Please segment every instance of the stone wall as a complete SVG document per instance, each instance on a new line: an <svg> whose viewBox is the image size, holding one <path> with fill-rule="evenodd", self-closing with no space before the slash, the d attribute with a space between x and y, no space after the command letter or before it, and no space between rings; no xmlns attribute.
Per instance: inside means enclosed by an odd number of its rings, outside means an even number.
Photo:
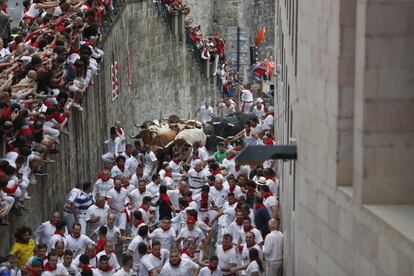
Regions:
<svg viewBox="0 0 414 276"><path fill-rule="evenodd" d="M61 153L52 157L57 161L48 165L49 177L38 178L38 183L29 187L29 192L32 198L25 205L30 209L20 218L10 216L11 227L0 227L0 252L5 253L14 242L13 233L18 226L29 225L34 231L41 222L47 220L53 210L61 210L67 193L77 182L94 181L101 166L100 156L104 153L103 143L109 136L109 126L119 119L123 122L127 134L134 132L133 122L159 118L160 110L163 116L174 114L193 117L195 111L205 98L214 95L214 86L206 81L195 62L192 52L188 51L183 42L178 41L163 18L159 16L151 0L129 2L116 19L109 32L105 34L102 48L106 54L100 66L99 76L94 79L94 86L88 90L85 100L83 112L74 111L69 123L70 136L62 136L60 148ZM114 60L118 62L121 92L118 98L112 102L111 89L110 66ZM128 50L130 54L131 87L128 84Z"/></svg>

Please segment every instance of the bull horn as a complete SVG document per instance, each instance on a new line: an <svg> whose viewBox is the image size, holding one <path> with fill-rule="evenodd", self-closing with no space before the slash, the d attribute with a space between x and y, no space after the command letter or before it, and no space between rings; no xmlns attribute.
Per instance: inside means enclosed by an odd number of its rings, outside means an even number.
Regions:
<svg viewBox="0 0 414 276"><path fill-rule="evenodd" d="M223 122L214 122L211 124L216 125L218 125L222 123Z"/></svg>
<svg viewBox="0 0 414 276"><path fill-rule="evenodd" d="M220 136L215 136L219 139L222 140L226 139Z"/></svg>
<svg viewBox="0 0 414 276"><path fill-rule="evenodd" d="M172 140L172 141L168 143L165 147L165 148L169 148L172 144L175 144L173 143L177 140Z"/></svg>
<svg viewBox="0 0 414 276"><path fill-rule="evenodd" d="M211 137L211 135L206 135L206 137Z"/></svg>
<svg viewBox="0 0 414 276"><path fill-rule="evenodd" d="M141 128L143 126L141 125L136 125L138 124L134 122L134 126L138 128Z"/></svg>
<svg viewBox="0 0 414 276"><path fill-rule="evenodd" d="M137 139L135 137L137 136L130 135L128 136L132 139Z"/></svg>
<svg viewBox="0 0 414 276"><path fill-rule="evenodd" d="M230 123L227 123L228 126L235 127L235 125Z"/></svg>
<svg viewBox="0 0 414 276"><path fill-rule="evenodd" d="M156 149L162 149L163 151L164 147L158 146L157 146L150 146Z"/></svg>

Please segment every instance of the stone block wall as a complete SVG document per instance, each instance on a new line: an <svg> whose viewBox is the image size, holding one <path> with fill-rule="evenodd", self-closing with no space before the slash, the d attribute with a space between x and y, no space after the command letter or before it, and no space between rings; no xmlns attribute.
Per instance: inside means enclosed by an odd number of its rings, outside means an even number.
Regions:
<svg viewBox="0 0 414 276"><path fill-rule="evenodd" d="M25 225L32 226L33 232L41 222L47 220L52 211L62 209L67 193L78 182L95 181L102 164L100 157L106 150L103 146L103 141L109 138L109 127L119 120L123 122L127 134L135 133L134 122L151 119L158 119L161 110L163 116L175 114L185 117L194 116L195 111L206 97L214 96L215 87L205 79L195 61L192 53L174 36L163 18L159 16L152 0L130 1L122 10L105 36L102 45L105 55L99 74L94 80L94 86L88 90L85 100L83 112L74 111L69 121L69 136L62 136L60 148L61 153L52 157L57 163L48 164L49 177L37 178L37 184L28 187L32 199L25 202L29 210L21 217L10 216L11 227L0 227L0 253L5 254L14 242L13 233L18 226ZM111 81L110 67L114 60L119 64L118 76L121 92L114 102L111 98ZM128 85L128 50L130 58L130 65L131 86Z"/></svg>

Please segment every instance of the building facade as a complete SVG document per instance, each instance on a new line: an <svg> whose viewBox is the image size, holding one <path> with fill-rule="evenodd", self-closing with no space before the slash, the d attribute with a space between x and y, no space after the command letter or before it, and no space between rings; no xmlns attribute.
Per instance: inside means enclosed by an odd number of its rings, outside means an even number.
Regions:
<svg viewBox="0 0 414 276"><path fill-rule="evenodd" d="M276 58L280 68L276 81L275 105L276 109L276 133L279 144L297 143L299 159L295 162L281 162L278 171L281 180L282 226L285 234L284 257L284 275L414 275L414 167L411 159L414 153L414 19L414 1L398 0L393 1L373 0L276 0Z"/></svg>

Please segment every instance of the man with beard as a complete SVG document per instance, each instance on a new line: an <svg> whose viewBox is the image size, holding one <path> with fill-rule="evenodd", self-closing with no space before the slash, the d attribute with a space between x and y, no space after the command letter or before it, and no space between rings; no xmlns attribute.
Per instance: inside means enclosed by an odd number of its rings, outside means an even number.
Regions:
<svg viewBox="0 0 414 276"><path fill-rule="evenodd" d="M172 249L170 253L170 257L169 262L166 263L163 267L160 274L162 276L179 276L184 275L188 276L192 275L194 276L198 275L199 270L199 266L188 258L182 259L181 258L178 249Z"/></svg>
<svg viewBox="0 0 414 276"><path fill-rule="evenodd" d="M51 238L54 234L56 230L56 226L61 219L60 213L55 211L52 215L50 220L43 223L38 227L34 234L36 244L40 244L43 243L48 244Z"/></svg>
<svg viewBox="0 0 414 276"><path fill-rule="evenodd" d="M123 236L125 236L126 223L125 206L125 202L129 195L128 191L123 187L122 179L118 177L115 177L114 182L114 188L109 191L107 197L107 201L110 208L110 213L114 214L116 217L115 221L115 225L120 229Z"/></svg>
<svg viewBox="0 0 414 276"><path fill-rule="evenodd" d="M112 178L111 180L111 174L109 170L105 169L101 172L101 177L95 182L92 193L95 199L95 201L98 196L106 197L109 191L114 187L114 182Z"/></svg>
<svg viewBox="0 0 414 276"><path fill-rule="evenodd" d="M54 253L52 252L48 254L48 261L44 267L46 271L41 274L45 276L64 275L68 275L68 271L66 269L62 264L58 264L58 256Z"/></svg>
<svg viewBox="0 0 414 276"><path fill-rule="evenodd" d="M97 272L103 276L111 276L115 273L115 269L109 264L109 257L105 255L101 255L99 259L99 264L97 269Z"/></svg>
<svg viewBox="0 0 414 276"><path fill-rule="evenodd" d="M222 276L223 274L221 270L218 266L218 261L219 263L218 257L215 255L214 255L210 257L208 266L201 269L199 275L200 276Z"/></svg>
<svg viewBox="0 0 414 276"><path fill-rule="evenodd" d="M233 273L229 271L233 267L237 266L238 260L237 260L235 248L234 248L232 243L233 237L229 234L224 234L223 236L222 245L217 247L216 250L216 254L219 259L218 265L223 273L223 275L233 275Z"/></svg>
<svg viewBox="0 0 414 276"><path fill-rule="evenodd" d="M81 234L81 226L79 223L75 223L73 226L72 230L72 234L66 236L66 242L67 240L66 248L71 250L75 253L75 257L83 253L88 245L92 244L96 244L87 236L83 234Z"/></svg>
<svg viewBox="0 0 414 276"><path fill-rule="evenodd" d="M161 226L153 231L150 235L151 240L152 239L159 240L161 244L161 248L163 249L170 250L173 246L176 240L176 236L175 232L171 227L171 220L168 218L164 218L161 223Z"/></svg>

